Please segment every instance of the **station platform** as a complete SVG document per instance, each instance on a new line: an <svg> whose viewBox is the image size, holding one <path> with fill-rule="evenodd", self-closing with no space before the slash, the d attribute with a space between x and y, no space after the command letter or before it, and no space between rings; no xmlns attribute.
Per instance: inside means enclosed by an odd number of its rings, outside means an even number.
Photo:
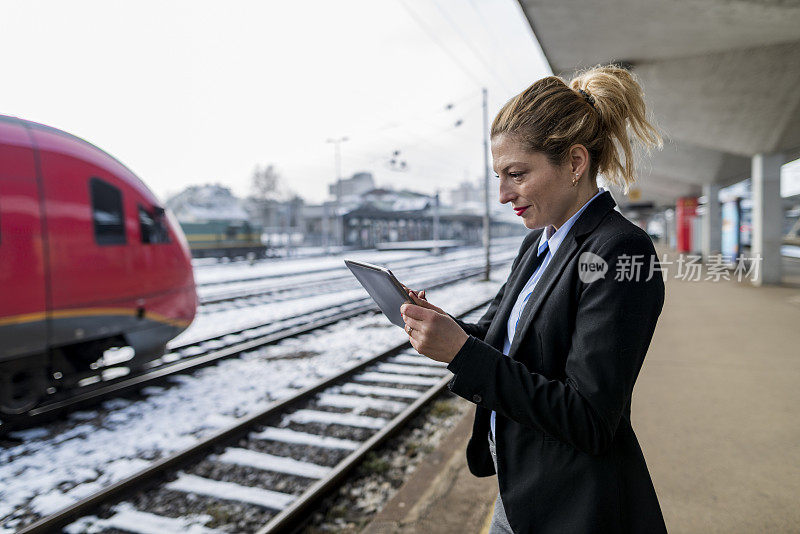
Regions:
<svg viewBox="0 0 800 534"><path fill-rule="evenodd" d="M755 287L747 281L725 280L684 281L667 274L665 305L634 393L631 419L648 465L670 533L703 533L800 532L800 524L800 380L800 288L792 285ZM476 478L469 473L464 454L474 411L470 409L448 437L428 456L385 507L362 532L369 534L452 533L487 533L497 489L496 477Z"/></svg>

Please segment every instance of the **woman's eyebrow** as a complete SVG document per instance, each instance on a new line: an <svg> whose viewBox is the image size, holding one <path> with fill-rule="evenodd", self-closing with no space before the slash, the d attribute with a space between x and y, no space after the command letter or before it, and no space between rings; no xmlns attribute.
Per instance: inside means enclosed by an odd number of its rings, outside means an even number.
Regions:
<svg viewBox="0 0 800 534"><path fill-rule="evenodd" d="M515 165L523 165L526 163L522 162L511 162L503 167L501 172L506 172L510 168L514 166ZM499 174L498 171L495 171L495 174Z"/></svg>

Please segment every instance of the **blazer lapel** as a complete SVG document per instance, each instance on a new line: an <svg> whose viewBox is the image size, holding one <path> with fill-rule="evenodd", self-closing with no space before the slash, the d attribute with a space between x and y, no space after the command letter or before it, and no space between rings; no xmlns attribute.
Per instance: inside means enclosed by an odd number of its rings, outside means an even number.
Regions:
<svg viewBox="0 0 800 534"><path fill-rule="evenodd" d="M538 235L526 252L514 274L512 279L510 279L499 308L492 322L485 338L485 342L502 351L507 322L513 307L521 290L543 260L545 255L537 257L537 250L541 234L545 230L540 230Z"/></svg>
<svg viewBox="0 0 800 534"><path fill-rule="evenodd" d="M568 262L575 256L586 235L590 234L605 216L616 204L610 192L606 191L588 205L575 222L544 271L535 288L520 317L518 329L515 333L509 353L510 357L514 355L537 313L563 271ZM514 296L514 301L521 288L520 286Z"/></svg>

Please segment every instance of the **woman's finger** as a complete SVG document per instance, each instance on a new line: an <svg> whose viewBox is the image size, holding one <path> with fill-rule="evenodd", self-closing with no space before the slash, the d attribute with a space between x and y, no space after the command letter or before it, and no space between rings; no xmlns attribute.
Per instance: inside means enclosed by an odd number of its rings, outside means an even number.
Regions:
<svg viewBox="0 0 800 534"><path fill-rule="evenodd" d="M409 290L408 293L411 298L412 302L418 305L422 305L425 301L419 298L417 294L412 290Z"/></svg>
<svg viewBox="0 0 800 534"><path fill-rule="evenodd" d="M409 292L413 303L420 307L429 309L438 312L440 311L439 308L435 306L426 300L418 297L412 293L414 292Z"/></svg>
<svg viewBox="0 0 800 534"><path fill-rule="evenodd" d="M432 320L437 312L429 307L430 305L426 306L419 304L410 304L406 303L402 305L400 310L402 315L423 321Z"/></svg>
<svg viewBox="0 0 800 534"><path fill-rule="evenodd" d="M404 320L406 325L406 331L409 332L408 328L415 330L421 330L424 326L424 322L413 318L409 316L405 316Z"/></svg>
<svg viewBox="0 0 800 534"><path fill-rule="evenodd" d="M421 332L412 329L408 336L409 336L409 340L414 348L419 352L423 347L423 341Z"/></svg>
<svg viewBox="0 0 800 534"><path fill-rule="evenodd" d="M412 295L412 296L422 300L425 300L425 290L413 290L401 283L402 288L408 293Z"/></svg>

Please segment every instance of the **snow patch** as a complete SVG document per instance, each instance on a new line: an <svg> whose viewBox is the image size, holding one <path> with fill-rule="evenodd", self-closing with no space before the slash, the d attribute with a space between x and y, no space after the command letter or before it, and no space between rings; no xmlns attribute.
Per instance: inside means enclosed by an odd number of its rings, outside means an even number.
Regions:
<svg viewBox="0 0 800 534"><path fill-rule="evenodd" d="M180 472L178 479L167 484L166 488L175 491L206 496L222 500L229 500L243 502L257 505L274 510L281 510L295 500L296 496L254 487L243 486L236 484L208 479Z"/></svg>

